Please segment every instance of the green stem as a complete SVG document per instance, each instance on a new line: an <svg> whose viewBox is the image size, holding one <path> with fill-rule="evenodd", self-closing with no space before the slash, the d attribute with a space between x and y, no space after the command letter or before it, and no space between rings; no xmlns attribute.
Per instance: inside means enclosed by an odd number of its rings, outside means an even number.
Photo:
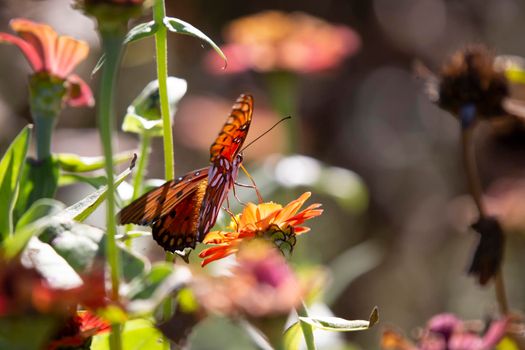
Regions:
<svg viewBox="0 0 525 350"><path fill-rule="evenodd" d="M304 322L299 321L301 326L306 345L308 350L316 350L312 326ZM305 301L302 301L300 306L296 309L297 312L300 317L309 317L307 308L304 302Z"/></svg>
<svg viewBox="0 0 525 350"><path fill-rule="evenodd" d="M142 187L145 169L148 163L150 150L151 138L149 135L142 134L140 141L140 156L133 182L133 190L132 201L138 198L142 192Z"/></svg>
<svg viewBox="0 0 525 350"><path fill-rule="evenodd" d="M165 4L164 0L154 0L153 12L154 20L159 28L155 34L157 67L157 77L159 85L159 90L161 113L163 124L163 139L165 170L165 177L166 181L174 180L175 176L172 127L171 122L171 116L169 107L168 90L167 86L168 70L167 60L168 56L167 47L167 30L164 24L164 19L166 15ZM173 307L172 303L172 299L169 295L164 302L163 307L163 320L166 321L171 317ZM166 253L166 262L174 262L172 254ZM164 348L170 350L170 344L168 340L164 338Z"/></svg>
<svg viewBox="0 0 525 350"><path fill-rule="evenodd" d="M299 148L299 140L300 128L299 117L297 113L297 77L294 73L281 71L268 73L266 77L268 84L271 103L276 112L282 117L291 116L292 118L285 123L287 134L286 140L287 141L285 153L292 154L297 152Z"/></svg>
<svg viewBox="0 0 525 350"><path fill-rule="evenodd" d="M37 159L41 161L46 159L51 156L51 144L52 134L55 126L57 122L57 116L52 117L48 116L43 116L33 115L34 125L35 123L36 141L36 145Z"/></svg>
<svg viewBox="0 0 525 350"><path fill-rule="evenodd" d="M112 291L111 296L113 300L118 302L119 298L119 282L120 270L119 257L116 242L115 193L114 176L113 153L112 134L115 127L114 100L115 85L122 49L123 35L114 31L108 32L101 31L103 52L106 58L102 72L100 84L98 103L98 109L99 127L104 150L106 175L108 188L106 202L107 238L106 252L110 268L112 287ZM121 325L113 325L113 330L110 339L110 345L112 350L117 350L122 348L121 334Z"/></svg>
<svg viewBox="0 0 525 350"><path fill-rule="evenodd" d="M161 113L163 124L163 141L164 149L165 171L165 177L166 181L174 179L175 175L173 147L173 141L171 119L169 107L167 80L168 76L167 53L167 30L163 23L165 16L165 7L164 0L155 0L153 9L154 19L159 28L155 35L157 67L157 73L159 85L159 89Z"/></svg>

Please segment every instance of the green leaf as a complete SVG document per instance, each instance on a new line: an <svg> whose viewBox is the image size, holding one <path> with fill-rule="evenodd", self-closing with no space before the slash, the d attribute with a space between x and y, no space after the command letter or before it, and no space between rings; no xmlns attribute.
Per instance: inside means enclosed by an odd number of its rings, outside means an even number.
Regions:
<svg viewBox="0 0 525 350"><path fill-rule="evenodd" d="M158 27L154 21L149 21L151 22L142 23L132 28L127 34L123 43L126 44L140 40L154 35L158 31Z"/></svg>
<svg viewBox="0 0 525 350"><path fill-rule="evenodd" d="M153 350L164 350L163 335L154 326L153 322L146 319L137 319L126 322L122 334L122 350L140 350L144 349ZM91 350L109 350L109 334L105 333L94 337L91 347Z"/></svg>
<svg viewBox="0 0 525 350"><path fill-rule="evenodd" d="M180 267L174 272L173 264L163 263L158 263L153 266L150 271L143 276L137 278L130 283L129 290L127 297L130 301L127 308L130 313L138 315L152 313L162 302L167 297L176 289L180 288L190 281L191 273L187 269Z"/></svg>
<svg viewBox="0 0 525 350"><path fill-rule="evenodd" d="M19 186L19 182L25 161L28 148L31 130L31 126L26 126L18 135L11 144L0 162L0 240L5 239L13 230L14 225L13 216L13 212L18 196Z"/></svg>
<svg viewBox="0 0 525 350"><path fill-rule="evenodd" d="M22 254L21 259L25 266L31 267L37 270L45 279L50 286L56 289L68 289L81 286L83 282L79 275L65 259L61 256L48 244L41 241L36 237L33 237L29 242L26 249Z"/></svg>
<svg viewBox="0 0 525 350"><path fill-rule="evenodd" d="M299 350L300 344L301 344L302 334L301 328L299 322L297 322L292 325L284 332L283 339L283 346L285 350Z"/></svg>
<svg viewBox="0 0 525 350"><path fill-rule="evenodd" d="M2 250L2 255L9 259L13 258L19 254L25 247L29 241L33 236L37 236L41 234L48 226L53 224L57 220L56 217L50 217L46 216L34 222L24 226L17 230L14 235L8 236L3 243Z"/></svg>
<svg viewBox="0 0 525 350"><path fill-rule="evenodd" d="M208 43L223 59L227 64L227 59L225 55L219 47L207 36L201 31L190 24L184 21L177 18L169 17L164 17L164 24L169 31L176 33L194 36Z"/></svg>
<svg viewBox="0 0 525 350"><path fill-rule="evenodd" d="M18 350L41 349L46 348L45 344L51 337L57 326L60 320L49 315L33 315L29 316L10 316L0 318L0 349Z"/></svg>
<svg viewBox="0 0 525 350"><path fill-rule="evenodd" d="M34 204L38 200L44 198L54 198L58 185L59 170L58 163L51 157L39 161L27 158L20 181L20 191L14 214L15 222L24 214L26 210Z"/></svg>
<svg viewBox="0 0 525 350"><path fill-rule="evenodd" d="M117 244L118 250L120 257L119 259L123 268L122 273L122 278L127 282L128 282L142 275L146 271L150 269L150 264L148 260L137 253L130 250L123 244ZM107 235L104 235L102 240L98 244L97 258L103 260L107 260L106 256L107 248L106 250L107 239Z"/></svg>
<svg viewBox="0 0 525 350"><path fill-rule="evenodd" d="M76 222L70 219L61 219L58 225L49 225L39 237L42 241L51 245L56 252L69 263L69 265L79 273L82 273L91 267L99 251L99 242L104 238L104 233L102 230L92 226Z"/></svg>
<svg viewBox="0 0 525 350"><path fill-rule="evenodd" d="M107 192L107 186L104 186L80 201L65 209L61 214L62 216L70 218L80 222L84 221L91 213L95 211L98 206L105 200ZM135 158L129 168L124 171L116 178L115 182L115 186L118 187L131 172L134 165Z"/></svg>
<svg viewBox="0 0 525 350"><path fill-rule="evenodd" d="M31 228L31 225L38 224L37 233L42 241L48 244L77 272L81 273L89 269L97 259L101 261L106 260L106 249L105 249L107 237L101 229L75 221L71 218L64 216L64 210L57 215L49 217L44 217L45 221L41 223L41 219L32 224L22 227L22 232L27 227ZM123 279L129 281L143 274L144 270L149 267L145 259L130 251L124 246L120 244L118 246L123 268Z"/></svg>
<svg viewBox="0 0 525 350"><path fill-rule="evenodd" d="M126 115L122 125L122 130L128 132L147 135L153 137L159 137L163 135L163 125L161 116L158 80L154 80L147 84L143 90L135 99L132 104L128 107ZM168 77L167 82L169 108L171 116L175 113L177 104L185 94L187 89L187 83L184 79L180 79L175 77Z"/></svg>
<svg viewBox="0 0 525 350"><path fill-rule="evenodd" d="M61 187L70 185L78 183L85 183L97 189L107 184L107 179L104 175L98 176L85 176L77 174L69 173L62 173L59 177L58 185Z"/></svg>
<svg viewBox="0 0 525 350"><path fill-rule="evenodd" d="M346 320L341 318L335 317L299 317L299 320L308 324L315 328L323 330L345 332L366 330L370 328L376 324L379 321L377 308L374 308L368 320Z"/></svg>
<svg viewBox="0 0 525 350"><path fill-rule="evenodd" d="M19 230L23 227L40 219L46 216L51 216L59 212L65 208L64 204L60 202L53 199L48 198L44 198L35 202L19 220L17 223L15 232Z"/></svg>
<svg viewBox="0 0 525 350"><path fill-rule="evenodd" d="M61 153L54 155L60 167L63 171L74 172L76 173L81 172L85 172L103 169L105 165L104 156L94 157L82 157L78 155L74 154L66 153ZM127 151L113 155L113 161L115 165L124 163L130 159L136 151Z"/></svg>

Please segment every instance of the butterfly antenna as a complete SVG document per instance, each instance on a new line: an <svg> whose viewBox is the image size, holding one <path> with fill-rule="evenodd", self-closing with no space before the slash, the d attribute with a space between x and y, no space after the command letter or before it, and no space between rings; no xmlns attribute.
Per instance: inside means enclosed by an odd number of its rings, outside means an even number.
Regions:
<svg viewBox="0 0 525 350"><path fill-rule="evenodd" d="M264 201L261 194L260 193L254 180L252 177L242 164L241 163L240 167L246 175L250 181L253 185L253 187L256 192L258 199L260 205Z"/></svg>
<svg viewBox="0 0 525 350"><path fill-rule="evenodd" d="M286 120L291 119L291 116L288 116L283 118L277 122L270 128L257 137L241 149L241 152L248 148L250 146L258 140L264 136L281 123Z"/></svg>

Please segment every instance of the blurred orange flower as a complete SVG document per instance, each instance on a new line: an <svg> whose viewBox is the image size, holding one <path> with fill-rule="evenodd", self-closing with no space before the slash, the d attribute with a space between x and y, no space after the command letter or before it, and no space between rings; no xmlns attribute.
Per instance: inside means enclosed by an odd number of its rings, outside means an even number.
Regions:
<svg viewBox="0 0 525 350"><path fill-rule="evenodd" d="M220 259L237 252L240 244L244 241L251 240L255 238L263 238L271 241L277 245L282 252L291 252L295 243L296 236L309 231L308 227L300 226L307 220L321 215L323 210L319 208L321 204L313 204L302 211L298 212L305 202L311 196L311 192L306 192L297 199L291 202L284 207L278 204L272 202L259 204L248 203L241 214L236 216L231 222L229 227L232 231L214 231L207 234L203 242L207 244L213 244L214 246L203 250L198 256L205 259L202 262L202 267L213 261Z"/></svg>
<svg viewBox="0 0 525 350"><path fill-rule="evenodd" d="M251 69L264 72L278 70L286 70L301 73L320 71L336 67L343 59L356 53L360 46L360 37L350 28L343 25L333 25L323 20L304 13L297 12L288 14L277 11L268 11L235 20L224 30L227 44L221 48L228 58L228 65L226 69L222 69L222 64L215 55L208 55L207 64L211 71L215 73L235 73Z"/></svg>
<svg viewBox="0 0 525 350"><path fill-rule="evenodd" d="M68 36L60 36L48 25L34 22L26 19L19 18L11 20L10 24L12 29L20 36L16 36L6 33L0 33L0 42L10 43L16 45L23 53L35 73L45 73L51 77L60 79L67 89L66 100L69 105L74 106L90 106L94 104L93 94L86 82L76 75L72 73L76 66L87 57L89 50L87 43L80 41Z"/></svg>

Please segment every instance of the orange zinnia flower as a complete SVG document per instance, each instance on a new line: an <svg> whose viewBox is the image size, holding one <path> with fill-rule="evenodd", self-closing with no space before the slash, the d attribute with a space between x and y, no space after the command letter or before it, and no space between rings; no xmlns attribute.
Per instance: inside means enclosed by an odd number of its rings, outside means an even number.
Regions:
<svg viewBox="0 0 525 350"><path fill-rule="evenodd" d="M220 259L237 252L241 242L257 238L264 238L273 241L283 252L291 252L295 243L296 236L309 231L309 227L299 226L306 221L321 214L323 210L319 208L321 204L312 204L303 211L298 212L305 202L311 196L311 192L306 192L297 199L291 202L284 207L278 204L272 202L256 205L252 203L248 203L241 214L236 216L231 222L229 227L232 231L214 231L207 234L203 242L207 244L213 244L214 246L203 250L198 256L203 258L202 267L213 261Z"/></svg>
<svg viewBox="0 0 525 350"><path fill-rule="evenodd" d="M218 62L216 58L210 55L207 59L208 66L212 72L220 74L242 72L250 69L261 72L278 71L282 70L303 73L317 72L337 67L345 58L356 53L360 47L360 39L357 33L347 26L341 25L335 25L316 17L301 12L287 13L276 11L266 11L260 13L240 18L231 22L225 30L226 44L221 48L228 58L228 69L222 69L222 64Z"/></svg>
<svg viewBox="0 0 525 350"><path fill-rule="evenodd" d="M25 19L12 19L10 23L12 29L20 36L16 36L6 33L0 33L0 42L10 43L16 45L23 53L35 73L46 74L51 77L60 79L67 90L65 97L66 102L72 106L90 106L94 104L93 95L88 85L78 76L72 73L75 67L88 56L89 46L84 41L80 41L68 36L59 36L49 25L38 23Z"/></svg>

